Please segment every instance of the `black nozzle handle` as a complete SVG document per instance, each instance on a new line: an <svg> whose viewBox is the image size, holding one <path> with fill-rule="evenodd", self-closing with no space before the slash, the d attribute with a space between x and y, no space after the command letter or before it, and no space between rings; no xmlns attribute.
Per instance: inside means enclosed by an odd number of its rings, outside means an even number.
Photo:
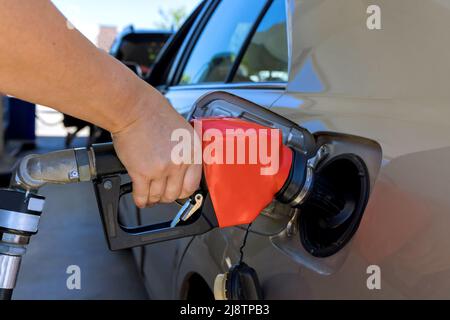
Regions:
<svg viewBox="0 0 450 320"><path fill-rule="evenodd" d="M128 172L118 158L112 143L106 143L102 144L95 144L90 148L95 168L95 172L94 187L101 217L108 245L111 250L118 250L151 244L159 242L192 236L204 233L219 225L213 210L209 210L204 213L200 213L185 222L181 222L175 227L171 226L173 221L168 221L151 225L139 226L133 228L124 226L120 223L119 214L119 202L122 195L132 192L131 184L121 184L121 174L125 174Z"/></svg>
<svg viewBox="0 0 450 320"><path fill-rule="evenodd" d="M96 193L97 201L108 245L111 250L120 250L140 246L202 234L218 226L218 223L213 210L211 208L212 204L209 200L207 204L210 208L202 213L202 208L186 221L182 221L176 226L172 226L172 220L155 224L132 227L128 227L121 224L119 216L119 205L120 197L132 190L129 184L121 185L121 177L116 175L107 177L98 178L94 183L94 189Z"/></svg>
<svg viewBox="0 0 450 320"><path fill-rule="evenodd" d="M113 143L103 143L101 144L96 144L92 145L91 149L93 154L95 169L97 178L121 174L126 174L127 170L118 157L114 148Z"/></svg>

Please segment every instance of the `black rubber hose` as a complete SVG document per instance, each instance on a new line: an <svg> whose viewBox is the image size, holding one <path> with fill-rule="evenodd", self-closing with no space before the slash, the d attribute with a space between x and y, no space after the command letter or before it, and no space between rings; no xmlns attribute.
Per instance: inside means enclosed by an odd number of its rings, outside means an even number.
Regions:
<svg viewBox="0 0 450 320"><path fill-rule="evenodd" d="M0 300L11 300L13 291L13 289L0 289Z"/></svg>

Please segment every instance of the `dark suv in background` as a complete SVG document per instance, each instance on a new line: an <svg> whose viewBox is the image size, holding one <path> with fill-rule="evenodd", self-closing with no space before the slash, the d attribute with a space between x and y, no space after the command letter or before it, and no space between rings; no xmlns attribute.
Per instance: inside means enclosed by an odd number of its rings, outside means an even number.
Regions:
<svg viewBox="0 0 450 320"><path fill-rule="evenodd" d="M129 26L122 31L116 38L111 47L110 54L134 70L140 77L145 77L150 73L155 62L161 50L172 35L172 31L158 30L152 30L136 29L132 26Z"/></svg>

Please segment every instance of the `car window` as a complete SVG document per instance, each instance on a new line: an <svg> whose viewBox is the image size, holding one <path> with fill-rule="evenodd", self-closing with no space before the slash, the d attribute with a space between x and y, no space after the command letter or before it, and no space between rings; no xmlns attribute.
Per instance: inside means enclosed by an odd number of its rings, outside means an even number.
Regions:
<svg viewBox="0 0 450 320"><path fill-rule="evenodd" d="M266 2L259 0L222 0L212 15L195 45L182 74L180 82L181 85L206 83L224 82L226 79L241 48Z"/></svg>
<svg viewBox="0 0 450 320"><path fill-rule="evenodd" d="M287 40L285 0L275 0L262 20L252 38L234 77L233 82L286 82L288 79L288 51Z"/></svg>

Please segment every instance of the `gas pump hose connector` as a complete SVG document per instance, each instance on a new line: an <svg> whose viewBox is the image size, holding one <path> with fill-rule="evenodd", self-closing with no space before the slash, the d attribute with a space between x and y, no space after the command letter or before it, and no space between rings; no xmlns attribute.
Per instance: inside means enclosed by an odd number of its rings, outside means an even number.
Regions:
<svg viewBox="0 0 450 320"><path fill-rule="evenodd" d="M34 191L49 183L54 184L62 184L91 181L98 177L103 176L126 173L126 170L116 155L112 142L111 143L98 144L88 148L81 148L62 150L40 155L31 155L24 157L17 166L11 181L11 187L28 191Z"/></svg>

